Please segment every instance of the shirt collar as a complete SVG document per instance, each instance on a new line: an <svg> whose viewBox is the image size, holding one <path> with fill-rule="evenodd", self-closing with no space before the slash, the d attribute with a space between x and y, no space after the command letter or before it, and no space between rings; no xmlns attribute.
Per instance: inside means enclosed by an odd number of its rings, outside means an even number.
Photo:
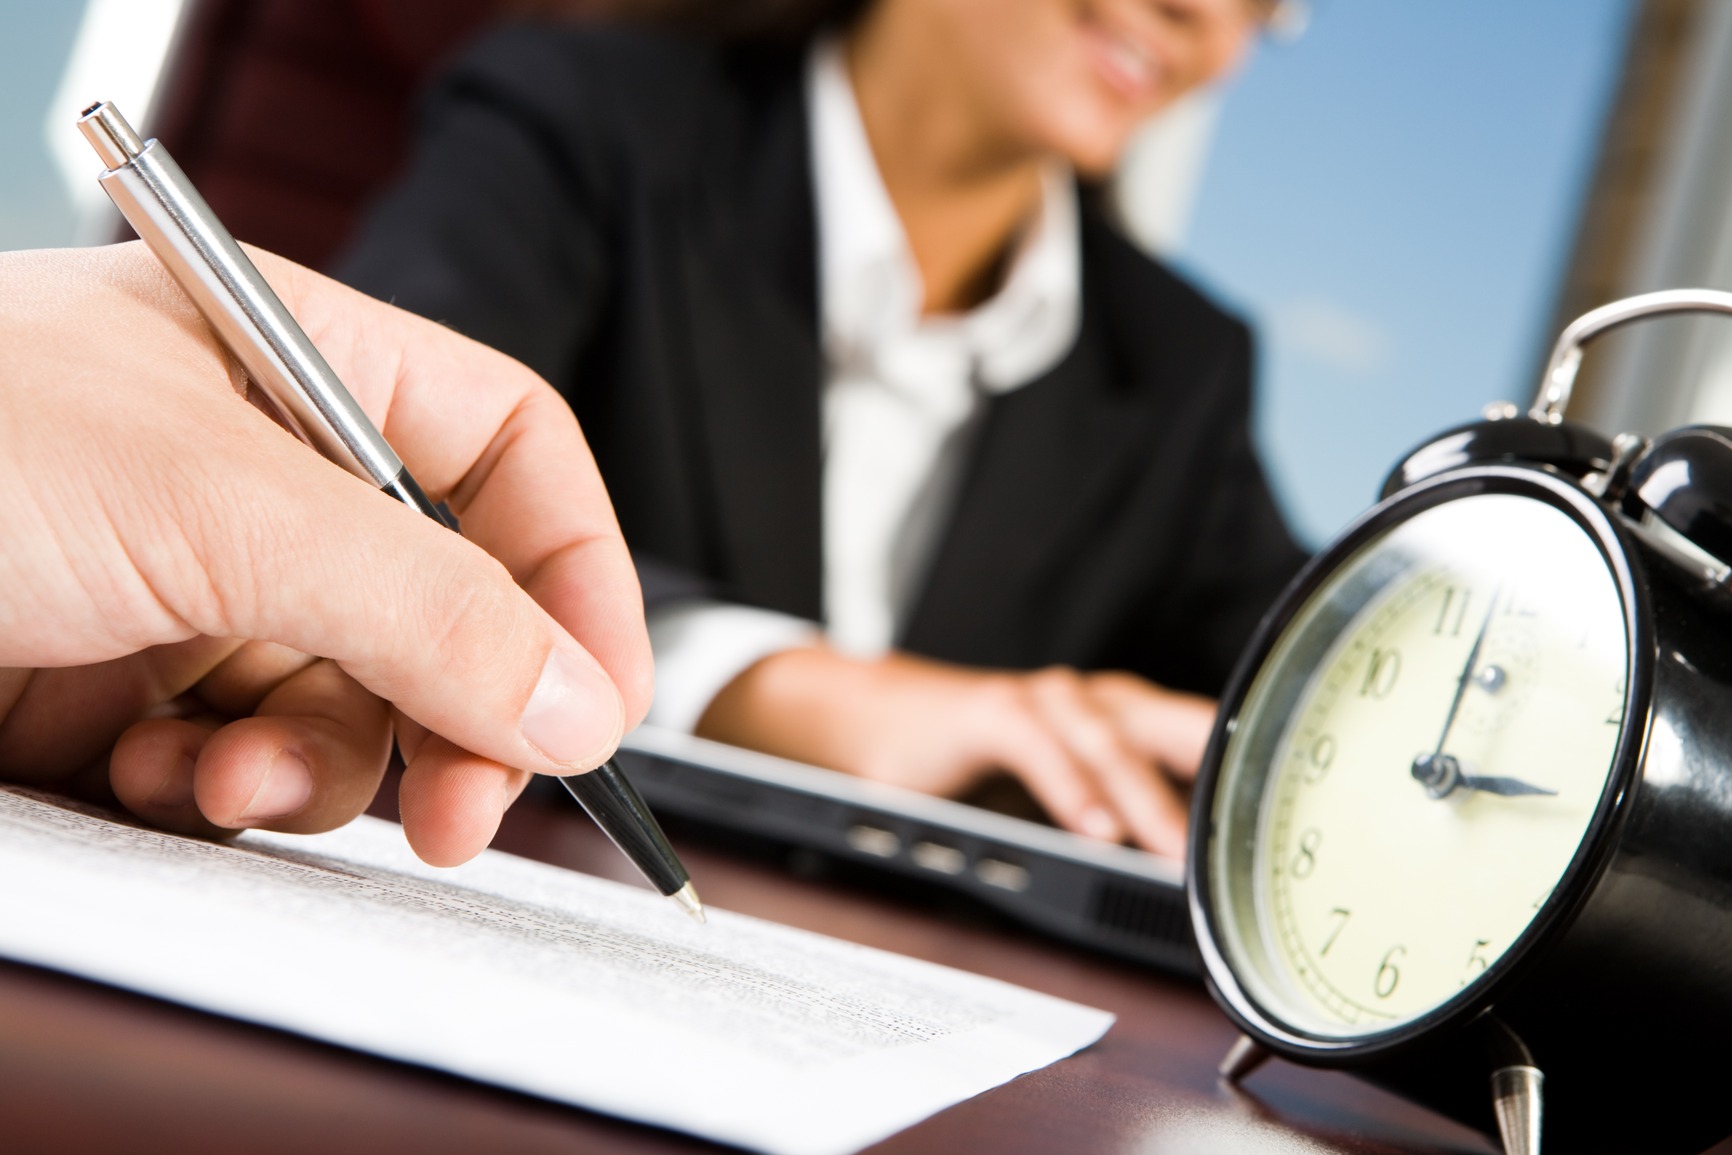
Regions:
<svg viewBox="0 0 1732 1155"><path fill-rule="evenodd" d="M904 338L951 330L970 353L979 385L997 393L1024 385L1052 367L1070 349L1080 327L1080 244L1076 190L1069 169L1055 163L1043 173L1041 208L1019 241L1003 285L991 299L961 317L921 318L923 287L904 229L885 188L859 112L838 39L828 37L815 43L807 61L807 85L820 263L820 306L825 350L834 363L876 361L887 348Z"/></svg>

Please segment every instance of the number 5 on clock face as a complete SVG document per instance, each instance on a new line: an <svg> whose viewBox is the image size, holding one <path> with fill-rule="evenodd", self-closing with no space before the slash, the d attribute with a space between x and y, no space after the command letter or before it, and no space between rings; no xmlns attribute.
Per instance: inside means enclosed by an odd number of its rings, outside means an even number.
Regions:
<svg viewBox="0 0 1732 1155"><path fill-rule="evenodd" d="M1620 593L1595 542L1561 509L1514 494L1483 494L1425 508L1364 545L1335 568L1294 614L1245 697L1217 785L1209 876L1236 967L1260 1001L1293 1027L1313 1034L1351 1036L1407 1022L1456 997L1492 968L1535 918L1534 894L1548 892L1568 867L1600 802L1618 741L1623 704L1627 637Z"/></svg>

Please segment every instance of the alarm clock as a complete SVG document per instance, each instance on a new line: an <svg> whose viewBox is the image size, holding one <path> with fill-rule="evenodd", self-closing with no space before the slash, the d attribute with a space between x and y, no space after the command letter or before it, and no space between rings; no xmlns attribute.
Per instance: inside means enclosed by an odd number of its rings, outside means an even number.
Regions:
<svg viewBox="0 0 1732 1155"><path fill-rule="evenodd" d="M1699 1152L1732 1127L1732 749L1732 430L1692 426L1656 438L1606 437L1562 419L1585 342L1635 318L1678 311L1732 312L1732 293L1678 289L1619 301L1581 317L1561 334L1531 410L1502 405L1414 450L1391 474L1381 501L1313 559L1265 618L1226 689L1194 796L1187 894L1207 984L1242 1034L1222 1068L1236 1082L1269 1057L1355 1071L1502 1139L1509 1155L1558 1150Z"/></svg>

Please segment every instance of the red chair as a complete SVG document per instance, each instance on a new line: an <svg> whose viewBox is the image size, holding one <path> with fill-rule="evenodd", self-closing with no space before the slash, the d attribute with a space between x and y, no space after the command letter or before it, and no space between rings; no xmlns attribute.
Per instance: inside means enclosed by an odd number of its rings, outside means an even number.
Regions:
<svg viewBox="0 0 1732 1155"><path fill-rule="evenodd" d="M314 267L325 265L342 248L367 203L392 179L409 147L415 96L438 66L492 20L523 5L507 0L194 0L181 48L167 74L152 133L160 137L235 236ZM572 2L560 7L576 12L594 6Z"/></svg>

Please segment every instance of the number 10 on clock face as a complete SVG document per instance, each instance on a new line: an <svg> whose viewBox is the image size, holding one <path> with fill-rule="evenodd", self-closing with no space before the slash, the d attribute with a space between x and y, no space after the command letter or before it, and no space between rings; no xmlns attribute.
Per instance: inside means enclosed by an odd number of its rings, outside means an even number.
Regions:
<svg viewBox="0 0 1732 1155"><path fill-rule="evenodd" d="M1328 1039L1365 1036L1412 1022L1468 992L1522 938L1574 858L1601 802L1618 745L1626 692L1628 628L1620 592L1595 539L1556 505L1515 494L1487 493L1429 506L1362 543L1328 572L1282 629L1232 721L1213 798L1207 866L1220 942L1250 995L1287 1030Z"/></svg>

